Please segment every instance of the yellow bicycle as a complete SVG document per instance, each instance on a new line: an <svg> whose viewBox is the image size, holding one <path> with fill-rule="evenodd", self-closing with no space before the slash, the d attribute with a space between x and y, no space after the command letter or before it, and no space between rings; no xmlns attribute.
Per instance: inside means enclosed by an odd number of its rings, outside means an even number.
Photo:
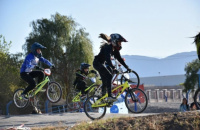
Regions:
<svg viewBox="0 0 200 130"><path fill-rule="evenodd" d="M83 104L83 102L86 98L87 97L88 97L94 94L94 90L97 90L97 88L101 87L99 86L101 85L97 85L96 82L96 77L99 75L95 75L95 77L93 77L89 78L89 77L76 73L85 79L90 79L91 83L92 81L92 85L88 86L85 90L86 93L87 91L87 96L83 97L80 96L82 95L80 91L81 90L77 90L74 88L75 89L71 91L73 92L68 93L67 97L66 98L66 102L68 107L72 110L78 110L80 109L82 104ZM101 89L98 89L98 91L99 90ZM100 94L100 91L99 92Z"/></svg>
<svg viewBox="0 0 200 130"><path fill-rule="evenodd" d="M136 87L137 88L131 88L131 84L134 83L130 80L132 79L127 79L124 77L125 82L121 85L117 86L117 87L112 89L112 93L117 92L116 97L116 101L118 97L125 92L125 104L129 111L133 113L140 113L144 111L146 109L148 102L146 94L140 89ZM111 107L113 104L114 103L107 100L108 94L107 94L102 97L95 95L92 96L88 98L87 99L84 104L84 111L87 116L92 120L99 119L103 118L103 117L106 113L106 107ZM128 72L123 72L126 73Z"/></svg>
<svg viewBox="0 0 200 130"><path fill-rule="evenodd" d="M51 75L51 71L50 69L46 69L40 68L40 70L42 70L46 76L44 80L40 83L36 85L36 87L27 94L28 100L22 98L21 95L21 94L24 90L23 88L17 89L14 93L13 100L16 107L21 108L25 108L29 103L30 102L32 101L31 98L34 98L38 93L43 91L43 89L45 93L46 92L47 99L51 102L54 103L58 102L61 99L62 95L62 89L59 83L50 81L49 76ZM47 84L47 88L45 89L42 88Z"/></svg>

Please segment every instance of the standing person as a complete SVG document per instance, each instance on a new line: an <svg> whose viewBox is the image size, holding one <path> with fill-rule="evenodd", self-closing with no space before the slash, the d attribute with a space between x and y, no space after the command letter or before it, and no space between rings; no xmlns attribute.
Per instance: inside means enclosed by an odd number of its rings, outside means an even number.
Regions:
<svg viewBox="0 0 200 130"><path fill-rule="evenodd" d="M190 109L192 111L197 110L197 107L194 101L192 104L191 102Z"/></svg>
<svg viewBox="0 0 200 130"><path fill-rule="evenodd" d="M112 101L116 100L111 94L111 84L112 78L114 73L118 73L118 72L115 67L112 63L111 60L111 56L113 56L129 71L131 71L127 65L125 63L121 56L119 51L122 49L121 44L122 42L126 42L128 41L119 34L111 34L110 37L105 34L100 34L100 36L99 37L107 41L101 45L99 54L95 56L93 63L94 68L98 71L101 77L102 81L102 95L103 97L106 93L106 89L107 87L108 97L108 101Z"/></svg>
<svg viewBox="0 0 200 130"><path fill-rule="evenodd" d="M73 85L74 85L76 89L80 90L82 95L80 96L83 97L84 97L86 93L85 90L87 88L87 84L84 78L85 77L83 77L80 75L86 76L91 73L97 74L98 73L94 70L90 70L89 72L89 67L92 65L85 63L81 63L80 67L81 68L77 70L76 73L76 78Z"/></svg>
<svg viewBox="0 0 200 130"><path fill-rule="evenodd" d="M190 109L186 98L183 98L182 103L180 106L179 110L181 111L179 112L183 112L191 110Z"/></svg>
<svg viewBox="0 0 200 130"><path fill-rule="evenodd" d="M31 49L31 53L28 54L25 59L21 67L20 72L20 77L29 84L28 85L28 86L21 95L23 99L27 99L27 95L26 94L31 90L35 88L36 84L36 81L35 83L34 78L38 77L38 83L39 83L43 80L44 76L44 73L42 71L36 70L38 71L33 71L33 70L39 62L40 61L44 63L53 68L54 68L54 65L49 61L43 57L42 58L42 54L41 49L47 49L44 46L36 42L32 44Z"/></svg>

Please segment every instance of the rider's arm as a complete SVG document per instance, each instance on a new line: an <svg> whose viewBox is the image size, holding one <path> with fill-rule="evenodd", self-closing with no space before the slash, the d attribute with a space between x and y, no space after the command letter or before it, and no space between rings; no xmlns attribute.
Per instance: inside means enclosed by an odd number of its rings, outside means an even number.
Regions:
<svg viewBox="0 0 200 130"><path fill-rule="evenodd" d="M114 50L114 56L127 70L128 67L122 58L119 51L118 50Z"/></svg>
<svg viewBox="0 0 200 130"><path fill-rule="evenodd" d="M40 57L39 60L44 63L51 67L52 66L54 65L49 61L43 57Z"/></svg>
<svg viewBox="0 0 200 130"><path fill-rule="evenodd" d="M111 59L112 46L106 46L105 51L104 49L104 53L106 60L107 66L108 64L111 68L112 66L112 69L115 69L115 66L113 66Z"/></svg>
<svg viewBox="0 0 200 130"><path fill-rule="evenodd" d="M94 70L90 70L89 73L93 73L96 74L98 73Z"/></svg>
<svg viewBox="0 0 200 130"><path fill-rule="evenodd" d="M77 70L76 73L76 79L79 79L84 80L85 79L85 75L81 73L81 70Z"/></svg>

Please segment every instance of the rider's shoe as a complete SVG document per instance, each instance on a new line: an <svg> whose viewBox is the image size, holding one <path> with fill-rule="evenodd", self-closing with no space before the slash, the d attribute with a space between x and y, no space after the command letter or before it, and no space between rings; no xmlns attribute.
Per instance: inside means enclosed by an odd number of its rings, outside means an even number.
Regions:
<svg viewBox="0 0 200 130"><path fill-rule="evenodd" d="M113 102L117 100L116 98L112 97L108 97L107 100L109 102Z"/></svg>
<svg viewBox="0 0 200 130"><path fill-rule="evenodd" d="M27 95L22 93L21 95L22 99L27 100L28 100L28 99Z"/></svg>

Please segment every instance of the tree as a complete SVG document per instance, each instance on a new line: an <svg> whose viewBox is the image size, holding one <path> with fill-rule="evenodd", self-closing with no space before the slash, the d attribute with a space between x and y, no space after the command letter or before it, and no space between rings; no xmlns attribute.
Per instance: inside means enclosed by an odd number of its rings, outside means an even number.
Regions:
<svg viewBox="0 0 200 130"><path fill-rule="evenodd" d="M195 87L198 83L198 77L197 72L199 71L200 65L200 61L199 63L200 57L200 33L197 34L197 35L192 38L194 38L194 42L192 43L195 43L197 50L197 54L199 59L197 59L187 64L185 68L186 74L186 79L184 83L185 90L184 88L184 90L185 92L191 89L194 90Z"/></svg>
<svg viewBox="0 0 200 130"><path fill-rule="evenodd" d="M199 63L200 57L200 31L196 36L192 37L194 38L194 42L192 43L195 43L197 50L197 54L199 59L197 59L187 64L185 68L186 74L186 79L184 83L185 90L184 88L184 90L185 92L191 89L194 90L196 84L197 86L198 82L198 77L197 72L199 71L200 65L200 61Z"/></svg>
<svg viewBox="0 0 200 130"><path fill-rule="evenodd" d="M26 42L23 46L23 48L26 54L30 53L30 49L31 45L35 42L38 42L47 47L47 49L42 51L45 58L50 60L51 62L55 64L56 68L55 72L54 73L53 78L64 86L64 90L69 91L70 87L71 86L74 79L74 74L76 69L78 69L81 62L93 63L92 62L93 59L92 44L89 38L88 39L89 34L84 31L86 30L82 28L78 28L78 24L70 17L60 15L60 14L56 13L55 15L52 15L50 19L39 19L35 21L32 22L33 31L30 33L26 40Z"/></svg>
<svg viewBox="0 0 200 130"><path fill-rule="evenodd" d="M1 34L0 37L0 52L1 54L5 54L9 52L8 51L10 47L12 42L10 40L9 44L7 41L6 43L5 36L4 38Z"/></svg>
<svg viewBox="0 0 200 130"><path fill-rule="evenodd" d="M198 80L198 75L197 73L200 67L200 64L198 59L197 59L193 61L188 63L185 68L186 74L186 79L184 83L184 87L185 87L184 91L186 92L191 89L194 90L195 86L196 84L197 86Z"/></svg>
<svg viewBox="0 0 200 130"><path fill-rule="evenodd" d="M8 52L11 45L11 42L7 43L5 39L1 34L0 37L0 73L0 99L1 103L0 105L5 106L8 101L11 100L12 100L13 93L18 87L20 83L19 70L21 63L20 58L22 55L23 54L18 54L12 55ZM3 108L5 108L4 106Z"/></svg>

